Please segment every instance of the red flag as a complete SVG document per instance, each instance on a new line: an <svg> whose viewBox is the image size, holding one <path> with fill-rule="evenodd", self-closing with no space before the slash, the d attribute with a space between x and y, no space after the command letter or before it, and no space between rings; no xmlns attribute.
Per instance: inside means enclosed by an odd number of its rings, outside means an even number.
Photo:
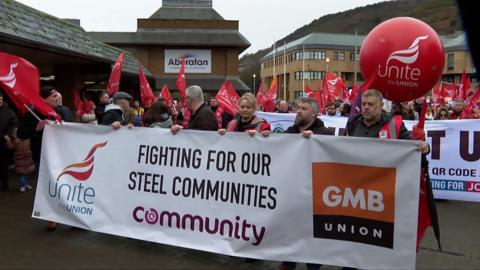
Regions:
<svg viewBox="0 0 480 270"><path fill-rule="evenodd" d="M263 104L265 101L265 96L263 82L262 82L259 87L257 93L256 97L257 105L258 107L263 106Z"/></svg>
<svg viewBox="0 0 480 270"><path fill-rule="evenodd" d="M75 90L72 90L72 94L74 101L74 105L75 111L77 116L80 116L84 114L85 112L84 104L79 95Z"/></svg>
<svg viewBox="0 0 480 270"><path fill-rule="evenodd" d="M155 97L146 77L145 76L141 67L142 66L139 66L140 74L139 72L140 80L140 88L141 98L142 104L146 107L150 107L153 102L155 101Z"/></svg>
<svg viewBox="0 0 480 270"><path fill-rule="evenodd" d="M306 95L308 98L312 98L314 99L316 98L316 94L315 93L312 89L308 84L309 83L306 83L305 90Z"/></svg>
<svg viewBox="0 0 480 270"><path fill-rule="evenodd" d="M462 100L466 100L470 91L471 91L471 85L469 77L465 72L465 70L464 69L462 75L461 79L461 83L458 89L457 96L455 97Z"/></svg>
<svg viewBox="0 0 480 270"><path fill-rule="evenodd" d="M122 52L117 59L112 69L107 88L107 92L111 98L117 91L118 93L122 69L125 57L125 54Z"/></svg>
<svg viewBox="0 0 480 270"><path fill-rule="evenodd" d="M374 82L377 77L377 73L372 73L368 79L364 82L358 90L356 95L354 104L352 104L351 111L346 125L347 131L354 122L354 119L359 115L361 114L361 107L362 107L361 103L361 99L362 95L366 90L370 89Z"/></svg>
<svg viewBox="0 0 480 270"><path fill-rule="evenodd" d="M176 82L176 87L178 91L179 89L182 106L183 107L187 106L186 105L185 103L186 93L186 84L185 69L186 59L185 54L182 58L181 65Z"/></svg>
<svg viewBox="0 0 480 270"><path fill-rule="evenodd" d="M41 114L46 117L54 118L58 121L62 121L59 116L52 107L51 107L41 98L39 93L40 79L39 73L36 67L25 59L9 54L0 52L0 87L3 88L14 104L23 114L28 110L25 106L32 106Z"/></svg>
<svg viewBox="0 0 480 270"><path fill-rule="evenodd" d="M321 88L321 87L320 83L317 87L317 90L315 98L316 98L317 102L319 105L319 113L322 114L324 113L325 105L325 98L323 92Z"/></svg>
<svg viewBox="0 0 480 270"><path fill-rule="evenodd" d="M428 201L427 186L426 179L421 171L420 180L420 184L419 207L418 221L417 232L417 252L419 249L420 244L424 237L426 229L432 225L431 218L431 214L429 208ZM423 172L423 167L422 170Z"/></svg>
<svg viewBox="0 0 480 270"><path fill-rule="evenodd" d="M239 102L240 98L233 85L230 81L226 80L222 85L215 98L216 98L219 103L222 110L227 112L232 115L234 115L238 112L239 108Z"/></svg>
<svg viewBox="0 0 480 270"><path fill-rule="evenodd" d="M276 100L278 92L277 82L276 78L274 78L271 83L270 87L268 91L265 95L265 102L263 103L264 111L267 112L274 112L276 107Z"/></svg>
<svg viewBox="0 0 480 270"><path fill-rule="evenodd" d="M165 84L162 88L161 93L160 91L159 97L163 98L168 106L173 106L174 104L173 99L170 93L168 86Z"/></svg>
<svg viewBox="0 0 480 270"><path fill-rule="evenodd" d="M323 89L325 96L327 93L331 96L327 99L335 100L336 97L339 97L345 87L345 83L344 82L341 78L336 76L331 72L327 72L327 73L323 81Z"/></svg>
<svg viewBox="0 0 480 270"><path fill-rule="evenodd" d="M432 91L432 99L438 99L442 98L442 92L441 83L440 81L436 83Z"/></svg>
<svg viewBox="0 0 480 270"><path fill-rule="evenodd" d="M165 84L162 88L161 92L160 92L158 97L154 100L157 101L159 97L160 98L164 98L162 99L164 100L166 105L170 107L170 108L172 115L176 116L178 113L172 97L169 90L168 86Z"/></svg>
<svg viewBox="0 0 480 270"><path fill-rule="evenodd" d="M216 115L218 129L221 129L222 127L222 115L224 111L223 106L220 105L216 110L215 113L215 117Z"/></svg>
<svg viewBox="0 0 480 270"><path fill-rule="evenodd" d="M472 96L468 98L465 106L459 118L462 119L471 119L472 117L473 111L475 107L475 106L480 105L480 85Z"/></svg>
<svg viewBox="0 0 480 270"><path fill-rule="evenodd" d="M457 91L457 87L455 84L446 82L441 82L441 92L443 97L449 97L453 99L455 96Z"/></svg>
<svg viewBox="0 0 480 270"><path fill-rule="evenodd" d="M354 102L359 89L358 85L356 84L355 84L352 89L351 93L349 97L350 104L353 104Z"/></svg>

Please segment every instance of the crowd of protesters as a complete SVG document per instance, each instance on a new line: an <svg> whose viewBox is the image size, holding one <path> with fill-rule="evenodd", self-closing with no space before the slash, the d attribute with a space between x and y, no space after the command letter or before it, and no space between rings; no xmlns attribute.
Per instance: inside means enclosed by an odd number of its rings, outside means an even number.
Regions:
<svg viewBox="0 0 480 270"><path fill-rule="evenodd" d="M143 108L139 101L134 101L131 95L121 91L116 93L111 97L105 92L99 93L97 102L85 101L81 111L76 108L75 113L62 104L61 94L52 86L45 86L40 89L40 96L56 111L64 122L76 122L95 125L108 125L116 129L126 126L130 127L168 128L174 135L184 129L216 131L222 135L228 132L245 132L252 136L258 133L268 138L271 131L270 123L254 114L259 109L255 95L247 93L240 97L238 114L234 115L219 110L219 103L214 97L206 103L201 86L191 86L186 89L185 104L168 104L164 99L159 98L147 108ZM0 152L0 189L6 192L9 188L8 179L9 167L13 166L20 179L20 191L24 192L32 188L29 183L29 178L33 180L38 178L43 130L49 119L40 120L35 110L25 114L19 119L13 110L8 107L4 94L0 90ZM462 114L465 104L462 99L443 104L428 104L426 111L422 112L421 99L404 103L383 103L383 98L377 90L369 90L362 94L362 113L354 119L353 126L348 127L348 136L373 137L382 137L382 132L388 124L395 125L398 133L387 138L411 139L412 137L403 124L403 120L417 120L423 112L427 120L447 120L464 118ZM290 103L285 100L278 100L276 109L276 113L296 113L295 124L287 129L286 133L298 133L307 139L313 134L333 135L317 116L324 115L331 117L349 117L352 106L349 101L336 100L322 107L312 98L301 98ZM279 269L294 269L297 263L285 262L280 265ZM424 143L417 149L425 155L430 151L428 144ZM470 114L472 119L479 119L479 108L475 106ZM53 231L56 227L56 223L50 222L46 228ZM307 269L318 269L320 265L308 264ZM188 116L184 110L190 110Z"/></svg>
<svg viewBox="0 0 480 270"><path fill-rule="evenodd" d="M76 109L74 114L68 107L63 105L61 94L52 87L46 85L40 89L40 96L56 111L64 122L77 122L95 125L110 125L117 129L127 125L133 127L171 128L174 134L183 128L210 130L218 130L222 133L229 131L255 131L261 133L265 130L271 130L267 122L254 114L258 108L254 95L247 93L240 98L239 111L236 116L225 112L218 113L220 107L219 103L214 97L206 102L201 88L197 86L190 87L184 106L179 102L170 105L162 98L157 99L148 109L142 107L139 101L134 100L127 92L117 92L111 97L105 92L101 92L95 101L85 101L81 110ZM0 134L2 138L0 142L0 191L8 190L8 168L14 163L21 178L20 191L24 192L32 187L28 183L28 176L34 167L38 170L42 133L43 127L48 121L39 121L32 113L27 113L19 120L13 109L9 107L4 93L0 90ZM427 107L425 112L421 111L421 98L413 101L401 103L385 102L382 111L393 116L401 116L401 120L419 120L421 113L425 114L426 120L446 120L465 119L465 100L456 99L438 104L437 100L427 99ZM318 115L325 115L331 117L348 117L352 106L349 100L344 101L337 99L318 109ZM297 113L302 99L289 102L283 99L276 102L276 113ZM479 119L480 110L477 104L467 116L471 119ZM185 119L184 112L186 108L194 112Z"/></svg>

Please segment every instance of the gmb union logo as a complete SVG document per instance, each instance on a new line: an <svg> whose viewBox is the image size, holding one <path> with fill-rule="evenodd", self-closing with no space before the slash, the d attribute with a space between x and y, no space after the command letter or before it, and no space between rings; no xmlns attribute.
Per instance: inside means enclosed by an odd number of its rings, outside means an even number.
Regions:
<svg viewBox="0 0 480 270"><path fill-rule="evenodd" d="M4 83L6 85L11 88L14 88L16 84L16 77L14 72L14 68L16 68L18 64L19 63L14 63L10 65L10 67L9 74L5 76L0 77L0 81Z"/></svg>
<svg viewBox="0 0 480 270"><path fill-rule="evenodd" d="M312 163L313 216L314 223L313 232L313 238L333 239L360 243L393 249L394 238L395 186L396 169L336 163Z"/></svg>
<svg viewBox="0 0 480 270"><path fill-rule="evenodd" d="M95 196L96 196L94 188L85 184L92 174L94 169L95 154L98 149L107 146L107 141L95 145L91 148L83 161L66 166L58 176L53 185L52 181L48 181L48 193L51 198L58 200L58 206L65 211L77 215L92 215L94 210L91 206L94 204ZM67 177L68 176L76 180L72 183L63 181L60 185L61 180Z"/></svg>

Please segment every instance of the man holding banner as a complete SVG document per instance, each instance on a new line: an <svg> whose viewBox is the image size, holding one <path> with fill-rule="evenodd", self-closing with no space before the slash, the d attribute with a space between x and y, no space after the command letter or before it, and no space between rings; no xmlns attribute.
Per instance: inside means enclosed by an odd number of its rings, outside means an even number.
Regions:
<svg viewBox="0 0 480 270"><path fill-rule="evenodd" d="M187 129L200 130L205 130L216 131L218 128L217 120L214 113L212 111L204 102L203 92L200 86L193 85L186 89L186 101L188 109L192 110L192 115L190 116L190 120L188 124ZM170 131L174 134L178 133L183 127L179 125L173 125Z"/></svg>
<svg viewBox="0 0 480 270"><path fill-rule="evenodd" d="M383 105L383 97L381 93L375 89L371 89L362 94L362 114L353 119L353 124L347 127L348 136L361 137L365 137L387 139L412 139L410 132L406 128L401 116L392 116L387 114L382 111ZM423 154L428 154L430 150L429 146L426 142L422 142L418 149Z"/></svg>
<svg viewBox="0 0 480 270"><path fill-rule="evenodd" d="M298 106L297 115L295 120L295 124L287 129L285 133L301 133L303 137L308 139L312 134L327 135L334 135L334 133L327 129L324 125L323 121L318 118L317 117L319 110L319 105L314 99L310 98L303 98L298 101ZM280 270L291 270L296 268L296 262L284 262L277 268ZM307 270L318 270L321 265L317 264L311 264L307 263Z"/></svg>

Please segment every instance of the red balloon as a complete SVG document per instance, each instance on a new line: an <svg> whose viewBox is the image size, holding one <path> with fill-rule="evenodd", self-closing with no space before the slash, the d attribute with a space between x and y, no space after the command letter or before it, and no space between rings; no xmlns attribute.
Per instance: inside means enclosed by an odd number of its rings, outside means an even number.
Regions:
<svg viewBox="0 0 480 270"><path fill-rule="evenodd" d="M431 89L439 79L442 73L444 65L444 51L442 43L436 32L427 24L417 19L406 17L399 17L385 21L373 29L367 36L362 45L360 53L360 67L362 74L365 79L369 78L373 73L377 73L377 77L373 83L372 87L382 92L385 98L394 101L400 102L412 100L422 96Z"/></svg>

